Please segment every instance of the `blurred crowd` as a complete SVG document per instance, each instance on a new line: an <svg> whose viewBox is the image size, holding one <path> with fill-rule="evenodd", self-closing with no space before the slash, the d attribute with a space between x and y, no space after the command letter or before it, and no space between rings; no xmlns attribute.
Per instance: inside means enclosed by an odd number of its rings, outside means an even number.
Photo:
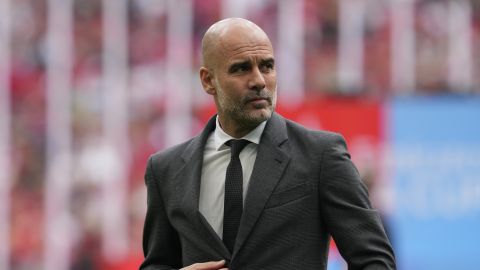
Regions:
<svg viewBox="0 0 480 270"><path fill-rule="evenodd" d="M126 258L113 262L104 259L100 250L101 232L97 210L99 186L94 174L103 164L92 164L93 156L97 154L94 143L101 134L101 88L100 84L102 68L102 4L100 0L74 0L74 55L72 100L73 124L73 186L71 198L71 211L76 223L71 269L134 269L141 260L141 235L146 204L143 177L146 161L149 155L164 147L164 110L162 78L165 68L167 18L165 1L143 0L130 0L128 10L129 90L131 94L128 120L130 147L128 186L128 207L124 214L128 216L130 252ZM41 269L44 245L44 189L46 170L46 64L45 46L48 10L46 0L13 0L12 5L11 99L12 109L12 160L11 261L12 269ZM305 91L309 96L342 95L337 83L338 38L339 29L338 0L304 0L305 31ZM442 16L447 1L415 0L414 26L416 41L416 91L409 94L429 94L455 92L446 80L448 43ZM360 93L360 97L385 99L397 94L390 91L390 55L391 39L388 0L371 0L367 6L367 19L364 34L365 47L364 80ZM193 77L200 64L200 50L201 38L207 27L222 17L222 0L193 0ZM253 5L248 17L262 27L272 38L274 45L277 34L276 23L278 1L265 0ZM480 39L480 1L472 0L472 21L474 86L466 92L478 92L480 81ZM197 113L206 103L197 103L191 109L193 118L197 120ZM193 91L202 91L198 83ZM195 82L197 78L186 78Z"/></svg>

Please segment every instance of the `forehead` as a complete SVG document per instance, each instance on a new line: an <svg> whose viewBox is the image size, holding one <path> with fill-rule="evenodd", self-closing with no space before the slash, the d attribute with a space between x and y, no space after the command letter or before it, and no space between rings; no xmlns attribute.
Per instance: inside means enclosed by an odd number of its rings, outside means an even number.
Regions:
<svg viewBox="0 0 480 270"><path fill-rule="evenodd" d="M255 58L273 58L273 48L267 36L263 32L253 31L247 31L243 28L238 31L233 31L221 38L218 43L219 55L224 61L228 62L236 59Z"/></svg>
<svg viewBox="0 0 480 270"><path fill-rule="evenodd" d="M257 59L273 58L273 52L271 46L263 44L236 44L235 46L227 47L226 46L222 48L223 59L227 62L233 61L239 59L253 59L253 58Z"/></svg>

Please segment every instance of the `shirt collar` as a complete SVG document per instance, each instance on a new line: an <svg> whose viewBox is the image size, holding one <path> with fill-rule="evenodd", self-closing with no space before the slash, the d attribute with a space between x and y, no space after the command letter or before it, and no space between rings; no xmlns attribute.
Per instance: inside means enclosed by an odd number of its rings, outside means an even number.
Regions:
<svg viewBox="0 0 480 270"><path fill-rule="evenodd" d="M218 152L222 147L226 147L225 144L228 141L235 138L227 134L221 127L219 123L218 116L217 114L216 121L216 127L214 132L215 144L215 148ZM260 141L261 136L263 132L267 121L264 121L257 126L257 127L247 134L241 138L239 139L244 139L250 141L250 142L258 145Z"/></svg>

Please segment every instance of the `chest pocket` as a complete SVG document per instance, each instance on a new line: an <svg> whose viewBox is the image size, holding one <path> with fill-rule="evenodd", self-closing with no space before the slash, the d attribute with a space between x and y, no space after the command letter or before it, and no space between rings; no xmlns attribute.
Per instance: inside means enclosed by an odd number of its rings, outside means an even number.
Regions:
<svg viewBox="0 0 480 270"><path fill-rule="evenodd" d="M312 191L308 183L305 182L282 190L274 193L271 195L269 200L266 205L266 209L270 208L277 207L299 200L310 195Z"/></svg>

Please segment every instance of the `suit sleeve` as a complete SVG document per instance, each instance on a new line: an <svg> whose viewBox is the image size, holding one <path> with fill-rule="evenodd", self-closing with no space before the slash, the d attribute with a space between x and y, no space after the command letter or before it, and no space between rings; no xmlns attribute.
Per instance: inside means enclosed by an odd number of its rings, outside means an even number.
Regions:
<svg viewBox="0 0 480 270"><path fill-rule="evenodd" d="M349 269L395 269L395 259L391 245L386 235L378 213L371 206L368 196L368 192L350 158L344 139L338 135L334 135L334 139L329 147L325 149L323 154L319 189L321 201L321 208L328 231L332 236L343 258L347 261Z"/></svg>
<svg viewBox="0 0 480 270"><path fill-rule="evenodd" d="M161 197L161 193L157 184L159 179L155 178L152 159L152 156L148 162L145 177L145 181L147 189L147 212L144 226L143 243L143 249L145 258L139 270L153 270L174 269L181 268L181 251L179 239L177 233L171 225L169 221L165 210L165 206Z"/></svg>

